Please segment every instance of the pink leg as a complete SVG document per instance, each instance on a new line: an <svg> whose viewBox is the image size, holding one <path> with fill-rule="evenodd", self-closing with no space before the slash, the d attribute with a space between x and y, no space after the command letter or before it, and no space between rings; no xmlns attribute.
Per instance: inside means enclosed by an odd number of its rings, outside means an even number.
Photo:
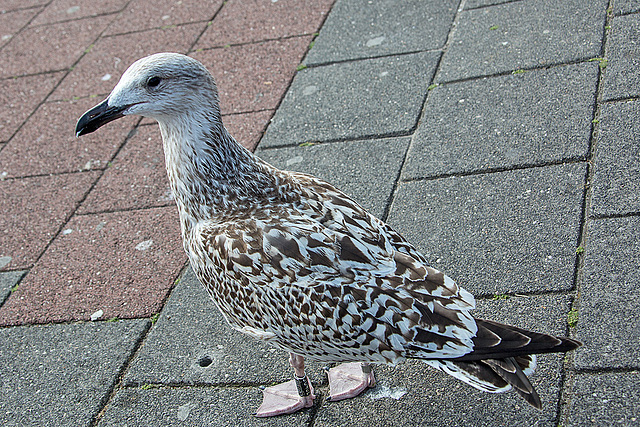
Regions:
<svg viewBox="0 0 640 427"><path fill-rule="evenodd" d="M274 386L263 389L263 401L256 414L257 417L265 417L293 413L303 408L312 407L315 396L313 388L310 381L304 371L304 357L290 353L290 363L295 372L294 379L290 381Z"/></svg>
<svg viewBox="0 0 640 427"><path fill-rule="evenodd" d="M375 386L375 377L368 363L356 363L344 363L333 368L328 371L328 377L330 388L330 395L327 400L330 401L337 401L357 396L367 388L371 388Z"/></svg>

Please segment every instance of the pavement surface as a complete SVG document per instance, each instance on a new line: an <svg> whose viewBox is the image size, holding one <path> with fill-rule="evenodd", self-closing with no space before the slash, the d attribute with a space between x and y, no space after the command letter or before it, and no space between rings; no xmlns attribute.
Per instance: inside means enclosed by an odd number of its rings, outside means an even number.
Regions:
<svg viewBox="0 0 640 427"><path fill-rule="evenodd" d="M273 0L102 0L0 0L0 424L8 426L531 426L640 425L640 23L639 0L443 0L439 1ZM570 355L542 355L532 381L542 397L544 411L533 410L514 393L484 394L417 362L376 369L378 386L347 402L323 403L328 391L321 365L311 362L307 368L319 396L314 407L293 415L261 420L252 416L262 398L259 387L291 378L286 355L230 330L189 269L181 245L176 211L169 192L158 128L151 120L121 119L80 140L73 137L76 118L107 95L129 64L140 57L160 51L179 51L203 61L218 81L225 124L240 142L276 166L316 174L337 185L416 244L433 263L478 297L478 316L581 340L585 345Z"/></svg>

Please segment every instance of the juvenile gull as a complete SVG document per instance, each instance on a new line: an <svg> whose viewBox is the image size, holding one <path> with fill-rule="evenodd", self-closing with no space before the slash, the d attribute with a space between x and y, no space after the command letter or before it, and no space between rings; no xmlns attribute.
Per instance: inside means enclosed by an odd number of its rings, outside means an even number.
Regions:
<svg viewBox="0 0 640 427"><path fill-rule="evenodd" d="M473 317L474 297L441 272L427 266L425 257L389 226L370 214L345 194L320 179L300 173L279 170L251 154L233 139L222 124L216 86L211 75L201 63L182 54L162 53L141 59L130 65L107 99L81 116L75 129L78 136L92 132L107 123L125 115L140 115L157 120L162 134L167 172L179 212L183 244L194 271L231 327L288 352L295 379L264 390L264 400L256 415L267 416L290 413L313 405L314 390L304 371L304 358L326 362L342 362L328 372L331 401L352 397L376 384L369 363L396 364L406 359L419 359L483 391L501 392L514 388L530 404L541 409L541 400L526 376L535 369L535 354L574 350L580 343Z"/></svg>

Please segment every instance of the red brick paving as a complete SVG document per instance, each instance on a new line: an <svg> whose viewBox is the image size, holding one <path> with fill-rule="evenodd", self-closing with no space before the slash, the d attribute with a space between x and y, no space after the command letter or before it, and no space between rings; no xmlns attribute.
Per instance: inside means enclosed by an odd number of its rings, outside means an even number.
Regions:
<svg viewBox="0 0 640 427"><path fill-rule="evenodd" d="M0 0L0 81L0 210L0 259L12 259L1 271L27 270L26 276L0 308L0 326L90 319L90 314L103 309L103 319L146 317L158 312L186 260L181 244L176 210L168 196L160 136L155 125L146 120L128 137L139 121L135 118L122 119L78 140L72 134L77 117L108 93L131 62L152 52L175 51L189 54L204 62L214 74L220 90L224 123L240 143L254 150L313 38L334 0L227 1L165 0L107 0L98 3L87 0Z"/></svg>
<svg viewBox="0 0 640 427"><path fill-rule="evenodd" d="M79 319L88 320L93 312L103 310L105 319L118 318L148 317L159 310L167 294L185 263L179 232L177 210L174 206L170 207L78 216L69 221L33 269L29 272L9 299L0 309L0 325L67 321Z"/></svg>
<svg viewBox="0 0 640 427"><path fill-rule="evenodd" d="M269 39L275 39L301 35L308 35L315 31L319 28L329 10L333 0L280 0L275 2L259 0L229 0L200 39L195 48L220 47L227 45L249 43Z"/></svg>
<svg viewBox="0 0 640 427"><path fill-rule="evenodd" d="M0 243L0 257L11 256L11 261L4 269L23 269L31 267L51 240L66 222L91 186L98 175L94 172L82 174L69 174L0 181Z"/></svg>
<svg viewBox="0 0 640 427"><path fill-rule="evenodd" d="M156 0L151 3L149 0L133 0L107 30L106 35L120 34L154 28L160 28L175 25L206 21L211 20L222 4L224 0ZM201 25L200 29L204 31L205 25Z"/></svg>
<svg viewBox="0 0 640 427"><path fill-rule="evenodd" d="M105 126L102 132L91 134L79 139L75 137L74 129L76 118L94 105L99 100L87 98L75 101L64 101L45 103L40 106L16 135L11 139L0 153L0 172L6 177L14 177L79 171L104 168L124 142L128 134L140 119L135 117L127 117Z"/></svg>
<svg viewBox="0 0 640 427"><path fill-rule="evenodd" d="M45 26L27 28L11 39L0 51L0 78L68 69L81 57L84 52L106 27L110 18L101 17L97 18L90 18Z"/></svg>
<svg viewBox="0 0 640 427"><path fill-rule="evenodd" d="M117 12L123 9L127 5L127 0L102 0L98 1L92 0L54 0L48 4L44 10L31 24L33 26L83 18L90 17Z"/></svg>
<svg viewBox="0 0 640 427"><path fill-rule="evenodd" d="M35 9L18 10L5 13L0 13L0 46L6 44L13 36L16 33L21 29L28 24L31 19L40 12L41 8L33 8Z"/></svg>
<svg viewBox="0 0 640 427"><path fill-rule="evenodd" d="M201 51L197 51L191 55L206 65L212 72L217 82L220 98L222 114L275 109L287 88L296 69L307 50L312 39L311 35L287 39L263 42Z"/></svg>
<svg viewBox="0 0 640 427"><path fill-rule="evenodd" d="M55 86L62 78L64 74L63 72L54 73L3 80L1 81L2 89L0 93L0 141L7 141L24 122L34 110L48 95Z"/></svg>

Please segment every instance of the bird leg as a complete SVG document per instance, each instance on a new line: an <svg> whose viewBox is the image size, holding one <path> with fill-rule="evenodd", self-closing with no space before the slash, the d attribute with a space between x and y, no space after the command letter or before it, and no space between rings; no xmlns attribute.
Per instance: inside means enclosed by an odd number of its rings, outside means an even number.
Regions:
<svg viewBox="0 0 640 427"><path fill-rule="evenodd" d="M313 388L309 379L304 372L304 358L291 352L289 360L295 372L293 380L263 389L263 401L256 414L257 417L266 417L292 413L304 408L311 407L315 397Z"/></svg>
<svg viewBox="0 0 640 427"><path fill-rule="evenodd" d="M352 363L343 363L327 371L330 389L330 394L327 401L337 401L357 396L367 388L371 388L375 386L375 378L370 366L368 363L361 363L356 362Z"/></svg>

